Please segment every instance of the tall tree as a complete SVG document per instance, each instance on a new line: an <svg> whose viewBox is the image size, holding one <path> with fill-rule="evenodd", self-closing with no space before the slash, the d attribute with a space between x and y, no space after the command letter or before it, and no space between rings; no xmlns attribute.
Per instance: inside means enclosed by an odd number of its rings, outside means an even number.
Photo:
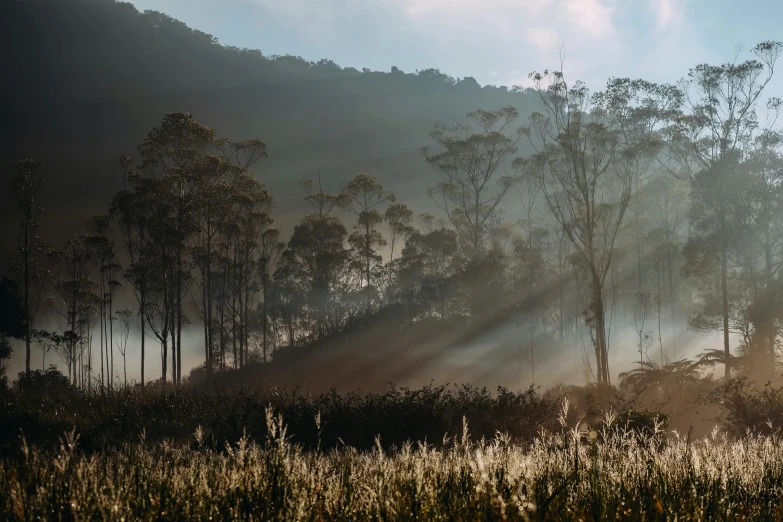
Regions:
<svg viewBox="0 0 783 522"><path fill-rule="evenodd" d="M757 45L751 50L756 59L739 62L739 51L733 62L717 65L701 64L691 69L683 83L686 111L672 126L669 151L678 164L681 172L694 183L694 192L708 197L703 203L715 222L714 231L717 235L717 241L700 241L703 246L712 245L720 261L720 289L722 305L722 326L726 377L730 376L730 322L728 273L729 269L730 237L733 233L732 218L728 213L730 200L717 198L721 196L731 198L731 188L738 165L751 145L758 128L756 108L765 88L772 79L776 62L783 50L783 42L766 41Z"/></svg>
<svg viewBox="0 0 783 522"><path fill-rule="evenodd" d="M560 71L546 72L531 74L546 114L532 114L529 137L536 152L531 162L525 164L539 177L543 196L551 212L565 232L579 257L579 265L590 291L587 309L587 322L591 327L596 365L595 377L600 384L610 383L604 288L614 254L614 246L618 231L631 197L631 173L617 164L621 149L620 137L593 112L587 88L579 82L569 87Z"/></svg>
<svg viewBox="0 0 783 522"><path fill-rule="evenodd" d="M467 114L470 124L457 124L450 130L438 124L429 134L439 147L434 153L427 147L421 149L422 155L440 177L439 183L428 190L429 196L444 213L456 233L461 255L465 261L461 276L471 315L485 313L491 297L489 286L499 287L497 264L501 253L493 250L492 234L500 227L502 210L500 205L508 193L520 180L519 162L510 162L523 135L523 128L514 126L519 114L514 107L508 106L492 111L479 109Z"/></svg>
<svg viewBox="0 0 783 522"><path fill-rule="evenodd" d="M291 288L301 288L305 293L308 311L314 316L314 338L320 339L333 332L335 323L339 323L339 319L333 312L336 302L334 294L341 278L345 276L349 256L344 244L347 237L347 231L341 220L331 212L340 203L340 195L331 193L324 189L319 180L317 192L314 180L309 179L299 182L307 193L305 199L313 210L295 227L281 260L280 277L292 281L284 286Z"/></svg>
<svg viewBox="0 0 783 522"><path fill-rule="evenodd" d="M493 111L477 110L467 114L472 124L458 124L449 130L439 124L429 134L441 149L433 153L429 147L422 148L421 153L442 179L429 193L436 205L443 210L457 233L461 250L466 261L476 264L487 254L490 231L497 225L501 203L508 192L519 180L519 170L509 165L508 161L517 151L517 146L523 134L521 128L513 126L519 114L515 108L509 106Z"/></svg>
<svg viewBox="0 0 783 522"><path fill-rule="evenodd" d="M113 198L109 213L116 217L119 229L128 258L124 272L124 277L131 285L139 305L138 314L140 325L140 382L143 387L145 382L147 307L151 254L150 241L150 232L155 194L153 181L140 175L131 168L132 160L128 157L124 157L119 160L123 171L124 188Z"/></svg>
<svg viewBox="0 0 783 522"><path fill-rule="evenodd" d="M411 224L413 219L413 213L404 203L393 203L389 205L384 213L384 218L389 226L390 234L389 280L388 285L394 285L394 252L396 244L402 240L403 245L416 230Z"/></svg>
<svg viewBox="0 0 783 522"><path fill-rule="evenodd" d="M41 171L41 164L27 158L17 163L14 168L14 175L8 184L8 189L16 195L17 206L21 213L16 248L16 258L12 265L12 271L18 275L24 307L25 318L25 371L28 376L30 372L31 344L35 319L39 308L42 288L41 283L45 279L44 260L46 246L38 234L40 228L39 219L43 212L39 199L39 195L44 181Z"/></svg>
<svg viewBox="0 0 783 522"><path fill-rule="evenodd" d="M171 335L173 382L178 385L180 369L176 361L181 361L181 340L183 320L182 301L185 295L184 281L190 277L186 267L187 241L195 229L192 211L194 200L193 193L199 185L196 176L204 155L210 153L217 145L215 131L197 123L191 115L184 113L170 113L165 115L160 125L150 130L138 148L142 161L140 168L145 176L159 180L159 198L164 198L171 207L166 217L171 219L170 230L163 235L172 250L172 278L166 291L171 302L172 324L165 331Z"/></svg>
<svg viewBox="0 0 783 522"><path fill-rule="evenodd" d="M360 173L355 177L343 188L338 201L340 207L356 215L357 223L354 227L355 231L349 236L348 241L354 249L361 264L366 286L364 290L366 294L366 314L371 313L372 273L372 266L381 261L381 256L377 254L377 249L388 244L381 234L375 227L383 221L383 215L377 208L385 203L394 203L395 197L391 192L386 190L377 178L366 173Z"/></svg>
<svg viewBox="0 0 783 522"><path fill-rule="evenodd" d="M262 293L262 337L263 335L262 353L264 362L268 362L268 320L270 312L269 308L270 294L270 288L272 285L272 276L286 247L285 243L279 240L280 236L279 230L273 228L269 228L263 232L261 236L259 258L258 259Z"/></svg>
<svg viewBox="0 0 783 522"><path fill-rule="evenodd" d="M100 299L96 292L96 282L91 278L97 265L93 237L88 234L76 234L66 242L62 249L53 250L47 255L53 268L52 294L48 297L64 339L62 344L63 356L69 366L69 376L73 384L91 385L91 353L87 353L87 375L84 374L85 365L84 360L85 350L89 345L89 326L92 311Z"/></svg>

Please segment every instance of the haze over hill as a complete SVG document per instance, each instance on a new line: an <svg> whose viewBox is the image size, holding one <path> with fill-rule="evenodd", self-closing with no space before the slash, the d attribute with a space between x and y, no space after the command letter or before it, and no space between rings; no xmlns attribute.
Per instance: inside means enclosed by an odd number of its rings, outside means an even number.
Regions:
<svg viewBox="0 0 783 522"><path fill-rule="evenodd" d="M436 122L448 125L464 120L465 114L479 107L517 106L522 114L529 113L535 101L533 94L490 86L481 87L472 77L457 80L432 69L416 73L360 71L323 60L315 64L293 56L268 58L258 51L225 47L209 36L158 12L139 13L132 5L111 0L12 1L0 7L2 46L16 50L5 58L7 77L16 79L0 86L4 115L0 130L6 138L0 151L0 166L7 172L18 159L31 156L42 162L47 181L42 197L47 212L43 219L44 234L57 245L94 215L105 212L118 186L117 157L132 154L147 131L158 123L165 112L191 112L198 121L236 139L259 138L267 143L270 159L255 168L256 175L268 188L276 203L274 218L286 236L305 208L297 181L321 175L325 185L336 190L358 172L370 172L418 212L432 208L424 193L436 178L417 151L429 143L428 133ZM6 191L0 197L0 260L5 267L13 243L15 210Z"/></svg>
<svg viewBox="0 0 783 522"><path fill-rule="evenodd" d="M538 91L479 84L472 76L456 79L432 69L406 73L393 66L388 73L342 66L328 59L312 62L292 56L265 56L263 52L220 45L215 38L156 11L139 12L133 5L106 0L11 0L0 6L0 44L15 51L4 58L4 71L15 80L0 85L3 115L0 130L7 138L0 147L0 168L8 172L20 158L31 157L41 161L47 182L40 201L48 211L42 220L44 235L57 246L93 216L105 212L119 185L118 156L135 154L136 147L166 113L187 112L222 136L237 139L259 138L268 145L269 159L255 166L255 177L265 184L276 203L272 215L285 240L306 210L297 181L320 176L326 188L338 191L359 172L369 172L417 213L434 208L425 193L439 178L416 151L433 142L428 136L434 124L461 124L469 111L514 106L523 120L541 107ZM510 341L509 303L498 299L492 311L465 310L465 302L454 306L454 324L429 332L423 327L418 344L407 345L405 356L393 334L374 354L368 369L352 368L366 381L381 382L394 372L375 378L367 377L376 368L388 369L388 361L397 357L403 366L397 375L411 377L422 356L434 368L448 368L449 362L438 358L445 348L469 348L450 359L473 369L470 375L455 369L456 380L517 382L523 366L522 349ZM625 264L613 275L620 284L636 278L636 292L619 297L625 316L608 336L622 348L611 353L611 363L628 364L633 354L634 332L626 339L635 297L654 284L653 265L639 243L641 235L661 232L649 219L653 208L634 208L634 218L623 223L617 257ZM669 356L683 355L693 346L681 334L693 303L691 286L675 287L678 258L666 260L667 281L656 295L684 303L680 318L671 309L668 337L680 336ZM568 2L570 20L598 39L615 35L615 23L607 22L613 10L599 9L600 1L580 12L582 2ZM5 266L14 242L14 210L8 193L0 194L0 262ZM557 353L544 350L552 365L547 378L555 382L579 367L577 380L590 380L589 368L581 363L589 349L571 345L571 368L557 367ZM569 298L573 309L568 312L574 332L585 326L577 276ZM185 354L187 368L201 359L200 334L194 329L182 333L191 348ZM665 232L668 249L681 256L682 220ZM669 25L677 18L662 5L658 5L659 24ZM520 217L522 207L516 202L502 205L509 220ZM545 236L530 227L523 233L530 247ZM354 360L353 356L337 352L356 348L335 343L330 354ZM531 149L522 142L514 155L529 156ZM561 345L564 307L561 293L559 314ZM660 361L664 359L663 336L659 325ZM566 257L561 255L560 278L565 277ZM666 79L675 80L687 71L679 69ZM577 24L573 16L578 13L591 15ZM542 311L541 322L556 320ZM630 201L621 197L620 209ZM297 342L307 345L307 335ZM374 312L368 300L367 314Z"/></svg>
<svg viewBox="0 0 783 522"><path fill-rule="evenodd" d="M5 171L21 157L37 157L46 169L48 181L45 197L48 225L59 227L60 234L73 229L107 206L116 188L116 159L121 155L132 155L144 135L167 112L187 111L222 135L237 139L258 138L267 143L271 159L258 167L257 173L277 202L276 218L291 229L291 215L303 209L297 180L319 175L335 189L358 172L369 171L407 201L425 201L424 191L435 177L416 152L429 143L428 134L434 123L450 125L461 120L470 110L515 105L524 115L530 111L532 96L490 86L482 88L470 77L458 81L431 69L417 73L389 72L362 72L324 60L315 64L295 57L265 58L261 52L224 47L206 35L160 13L141 14L131 5L110 0L34 1L9 1L2 5L3 46L17 51L5 57L8 79L2 86L4 140L0 164ZM1 221L7 224L13 210L3 199ZM7 249L9 227L3 227L2 244Z"/></svg>

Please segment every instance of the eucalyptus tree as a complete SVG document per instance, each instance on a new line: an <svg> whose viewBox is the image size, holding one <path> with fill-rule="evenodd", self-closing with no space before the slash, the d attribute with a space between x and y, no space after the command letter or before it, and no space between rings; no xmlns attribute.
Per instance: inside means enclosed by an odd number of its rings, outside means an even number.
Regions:
<svg viewBox="0 0 783 522"><path fill-rule="evenodd" d="M455 288L457 276L464 264L460 257L457 233L450 228L433 228L424 233L416 231L408 238L400 259L400 268L397 284L410 319L414 319L423 317L444 320L448 319L464 310Z"/></svg>
<svg viewBox="0 0 783 522"><path fill-rule="evenodd" d="M268 331L269 329L268 320L270 312L269 308L270 292L273 281L272 277L283 253L286 247L286 243L280 240L280 230L273 228L268 228L261 233L259 248L258 268L262 293L262 300L261 304L262 312L262 333L263 341L262 348L263 362L268 362Z"/></svg>
<svg viewBox="0 0 783 522"><path fill-rule="evenodd" d="M234 343L239 340L241 350L246 343L246 310L254 287L251 278L257 236L268 223L268 211L271 201L264 187L248 174L251 166L267 156L266 145L259 140L233 141L218 137L215 131L197 122L190 114L170 113L165 115L160 125L150 130L137 149L142 162L127 177L129 186L118 195L113 206L120 219L120 228L131 258L132 271L141 300L142 330L146 323L151 326L163 345L164 369L170 340L172 381L181 384L182 328L188 321L182 304L194 279L193 266L197 269L200 295L196 300L196 309L203 317L207 372L211 374L215 336L219 330L221 351L225 348L225 326L229 322ZM214 316L219 311L221 315L217 331Z"/></svg>
<svg viewBox="0 0 783 522"><path fill-rule="evenodd" d="M131 286L139 305L138 314L140 325L140 384L145 386L145 375L147 324L147 308L150 264L152 259L150 227L152 227L153 211L155 199L154 180L142 176L132 168L132 158L122 157L119 162L123 170L124 188L114 196L110 209L110 214L115 217L125 249L127 260L124 271L124 278Z"/></svg>
<svg viewBox="0 0 783 522"><path fill-rule="evenodd" d="M139 169L145 177L158 180L157 206L164 204L171 208L164 214L171 222L164 233L160 230L163 225L159 222L157 228L168 245L159 248L173 249L171 262L172 280L167 282L165 303L171 300L172 324L162 330L171 335L173 382L178 385L181 377L181 341L183 318L182 301L186 293L184 283L190 276L187 266L187 244L196 227L193 216L195 200L194 192L199 188L197 174L202 157L216 147L216 135L214 131L196 122L192 115L185 113L167 113L160 124L149 131L137 149L142 161Z"/></svg>
<svg viewBox="0 0 783 522"><path fill-rule="evenodd" d="M305 201L309 203L312 209L294 229L281 260L280 275L290 280L286 287L302 289L314 327L313 336L319 339L334 331L335 324L339 324L339 317L331 317L337 303L335 294L341 278L346 277L349 259L349 253L344 244L347 238L347 230L339 218L331 212L340 204L341 196L325 190L319 181L316 192L314 180L309 179L299 182L306 192Z"/></svg>
<svg viewBox="0 0 783 522"><path fill-rule="evenodd" d="M178 232L176 222L175 202L166 195L165 180L150 178L153 182L153 191L155 198L148 229L149 235L149 255L146 266L147 301L145 308L147 325L160 344L161 368L161 381L166 385L169 368L172 374L172 383L176 385L176 333L178 318L178 301L180 297L176 274L179 266L177 256L178 244ZM171 349L172 365L169 366L169 349Z"/></svg>
<svg viewBox="0 0 783 522"><path fill-rule="evenodd" d="M43 283L46 278L45 264L46 246L43 240L38 234L40 227L39 218L45 212L40 203L40 192L44 182L44 178L41 172L42 164L29 159L18 162L14 167L14 174L7 187L16 196L17 206L21 214L16 244L15 256L10 270L18 276L24 308L25 320L25 330L23 338L25 343L25 372L28 377L31 370L31 346L36 316L40 305Z"/></svg>
<svg viewBox="0 0 783 522"><path fill-rule="evenodd" d="M116 343L116 348L122 357L123 361L123 379L124 387L127 388L127 362L126 357L128 345L128 339L130 334L132 321L133 313L130 309L122 309L114 312L114 317L118 322L119 326L118 339Z"/></svg>
<svg viewBox="0 0 783 522"><path fill-rule="evenodd" d="M694 236L692 243L712 248L719 261L722 326L726 377L731 375L729 283L731 241L735 234L735 217L732 213L733 186L736 182L741 162L752 146L759 129L757 106L766 87L773 77L775 65L783 48L783 42L765 41L750 49L755 59L739 61L739 51L734 61L718 65L701 64L691 69L682 83L685 111L671 127L668 151L671 159L675 160L680 173L693 184L693 191L696 197L704 196L698 207L702 224L701 231L715 236L715 240L704 241ZM772 100L770 109L780 103Z"/></svg>
<svg viewBox="0 0 783 522"><path fill-rule="evenodd" d="M439 151L433 151L428 147L422 148L420 152L440 177L440 181L427 192L438 207L443 210L457 234L461 252L466 261L478 265L487 254L489 235L500 219L500 206L507 193L519 182L519 170L508 161L517 151L518 144L523 135L522 128L513 126L520 115L514 107L508 106L494 111L477 110L467 114L470 124L458 124L449 130L441 125L435 126L430 135L439 147Z"/></svg>
<svg viewBox="0 0 783 522"><path fill-rule="evenodd" d="M99 304L99 311L101 378L101 384L104 385L104 353L105 353L107 384L112 389L114 382L113 313L114 298L120 284L117 278L122 269L117 260L115 249L115 229L111 214L93 217L86 226L92 235L91 239L96 252L97 263L98 287L100 299Z"/></svg>
<svg viewBox="0 0 783 522"><path fill-rule="evenodd" d="M519 162L510 161L516 152L524 133L522 128L515 125L519 115L515 107L508 106L495 110L476 110L468 114L469 124L457 124L450 129L440 125L435 126L430 135L439 148L435 152L426 146L419 151L441 180L427 191L430 197L443 212L456 233L461 255L465 261L462 273L462 286L467 296L471 314L485 313L489 297L488 286L499 287L497 264L502 254L493 250L492 234L500 226L502 213L501 202L520 179Z"/></svg>
<svg viewBox="0 0 783 522"><path fill-rule="evenodd" d="M413 213L404 203L393 203L389 205L384 213L384 218L388 225L390 234L390 243L389 278L388 285L391 287L394 283L394 254L396 243L401 242L404 244L415 231L415 229L412 225L413 217Z"/></svg>
<svg viewBox="0 0 783 522"><path fill-rule="evenodd" d="M372 265L379 263L382 259L377 250L387 244L383 236L376 228L384 219L379 207L386 203L395 203L395 197L390 191L386 190L377 178L366 173L360 173L352 179L342 190L338 200L339 206L357 216L357 222L354 228L354 232L349 236L348 241L355 251L365 282L366 314L371 313Z"/></svg>
<svg viewBox="0 0 783 522"><path fill-rule="evenodd" d="M65 342L61 343L62 354L68 365L71 382L76 386L80 381L84 384L82 369L77 367L77 363L83 362L83 349L86 345L84 337L85 331L84 326L89 323L91 311L100 300L96 292L96 283L92 277L97 265L94 236L87 234L76 234L66 242L63 248L50 251L47 257L51 265L52 282L50 286L51 292L47 299L54 313L54 317L60 328ZM88 364L90 364L91 354L88 354Z"/></svg>
<svg viewBox="0 0 783 522"><path fill-rule="evenodd" d="M271 214L273 202L264 185L259 182L245 171L239 171L232 185L234 193L233 202L238 226L235 250L236 277L233 286L236 293L236 306L235 315L239 328L239 359L237 363L242 367L247 360L249 336L249 314L259 288L265 293L268 285L269 266L274 266L274 245L269 245L269 241L274 239L273 243L277 243L279 232L271 227L273 221Z"/></svg>
<svg viewBox="0 0 783 522"><path fill-rule="evenodd" d="M755 293L749 312L749 317L754 327L754 337L747 347L749 354L755 356L755 366L769 377L775 365L776 349L783 312L783 286L780 282L780 268L783 263L783 135L778 131L768 130L758 136L752 149L748 152L741 168L741 177L736 197L738 201L736 215L738 221L737 225L744 240L742 250L748 258L746 264L751 287Z"/></svg>
<svg viewBox="0 0 783 522"><path fill-rule="evenodd" d="M618 167L626 171L630 179L632 200L629 204L627 221L636 225L629 228L636 256L635 276L636 286L635 295L648 291L645 275L648 271L644 265L648 257L645 251L644 239L652 226L647 206L634 200L643 198L645 184L663 172L662 161L664 143L663 132L667 125L679 115L683 100L682 91L674 85L658 84L639 79L611 78L604 90L595 94L592 101L596 115L617 133L622 153L617 155Z"/></svg>
<svg viewBox="0 0 783 522"><path fill-rule="evenodd" d="M530 74L546 114L536 113L532 115L528 134L532 145L536 151L532 159L523 165L540 179L543 197L552 214L566 234L578 258L578 265L589 288L586 320L591 329L596 365L595 377L600 384L610 383L604 288L612 263L616 238L631 197L632 181L631 173L617 164L623 150L619 134L593 113L588 89L580 81L570 87L566 82L561 71Z"/></svg>
<svg viewBox="0 0 783 522"><path fill-rule="evenodd" d="M61 336L56 333L43 330L36 330L34 334L34 338L40 349L42 354L42 370L46 371L46 365L45 363L47 354L53 351L57 351L62 340Z"/></svg>
<svg viewBox="0 0 783 522"><path fill-rule="evenodd" d="M680 288L689 283L683 278L681 269L684 265L683 250L686 237L690 207L690 196L687 182L664 173L655 175L642 189L639 198L645 205L651 228L646 234L645 238L655 272L655 282L657 289L657 305L662 306L668 305L668 310L666 323L671 331L676 326L683 311L681 307ZM677 350L677 344L673 343L673 348Z"/></svg>

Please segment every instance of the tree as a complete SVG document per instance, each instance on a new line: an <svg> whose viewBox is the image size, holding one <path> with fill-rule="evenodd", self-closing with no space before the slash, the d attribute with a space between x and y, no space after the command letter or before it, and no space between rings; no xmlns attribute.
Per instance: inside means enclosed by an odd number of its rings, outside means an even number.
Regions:
<svg viewBox="0 0 783 522"><path fill-rule="evenodd" d="M151 254L150 243L150 231L155 194L153 181L140 175L131 169L132 159L128 157L121 157L120 162L123 172L124 187L113 199L110 209L110 215L115 216L128 258L124 274L125 280L130 283L139 304L138 313L140 324L140 381L143 388L145 384L146 338L146 325L149 263Z"/></svg>
<svg viewBox="0 0 783 522"><path fill-rule="evenodd" d="M117 344L117 349L120 353L123 359L123 379L124 385L127 389L127 369L126 358L128 339L130 333L131 323L133 315L132 311L128 309L123 309L115 312L114 314L116 319L119 323L120 329Z"/></svg>
<svg viewBox="0 0 783 522"><path fill-rule="evenodd" d="M165 115L160 125L150 130L138 148L142 163L131 172L129 159L122 160L128 186L116 197L113 206L132 263L125 275L132 282L139 298L142 331L149 325L161 342L164 374L168 371L169 343L171 347L171 378L175 385L181 384L182 346L182 329L188 322L182 304L195 278L201 290L195 305L203 320L207 374L211 374L215 357L215 338L219 341L221 364L225 364L226 339L230 335L234 348L234 362L239 365L247 349L247 315L251 299L257 289L254 279L259 236L270 223L269 212L272 202L264 187L248 173L255 163L267 157L266 146L261 140L232 141L217 137L215 131L198 123L190 114L170 113ZM142 359L145 353L142 333Z"/></svg>
<svg viewBox="0 0 783 522"><path fill-rule="evenodd" d="M518 143L523 135L522 129L512 127L518 117L518 111L510 106L493 111L477 110L467 114L473 125L458 124L449 130L438 124L429 135L442 149L434 153L426 146L420 152L441 178L440 182L428 192L437 206L443 210L456 232L463 257L470 263L479 264L488 251L488 239L491 229L497 226L501 203L508 192L519 180L519 168L507 166L508 159L516 153Z"/></svg>
<svg viewBox="0 0 783 522"><path fill-rule="evenodd" d="M445 320L464 308L458 304L457 293L455 289L456 275L462 269L456 232L442 227L433 229L425 233L415 232L410 236L402 252L398 285L410 319L414 319L418 316L432 317Z"/></svg>
<svg viewBox="0 0 783 522"><path fill-rule="evenodd" d="M57 351L63 338L55 332L50 332L43 330L36 330L34 333L34 338L42 353L42 371L46 371L46 365L45 360L46 354L52 351Z"/></svg>
<svg viewBox="0 0 783 522"><path fill-rule="evenodd" d="M330 323L332 319L339 320L336 316L332 317L332 310L335 304L335 292L340 278L344 276L348 260L348 252L344 246L347 234L345 227L336 216L328 215L320 217L316 214L310 214L295 226L286 251L283 255L286 269L291 271L291 275L300 282L297 286L306 287L307 308L313 312L315 321L315 338L319 339L334 331Z"/></svg>
<svg viewBox="0 0 783 522"><path fill-rule="evenodd" d="M518 117L518 112L514 107L508 106L494 111L476 110L467 115L473 124L458 124L449 130L438 124L429 135L440 147L440 151L432 153L428 147L421 149L423 156L439 175L441 182L428 190L429 196L444 213L456 233L461 255L465 261L461 277L472 315L485 312L485 307L489 294L488 285L499 285L501 281L491 278L499 276L496 265L502 254L493 250L492 236L501 225L501 204L507 193L520 181L520 162L508 162L517 151L517 146L523 135L523 128L513 126Z"/></svg>
<svg viewBox="0 0 783 522"><path fill-rule="evenodd" d="M114 384L114 374L113 357L114 353L113 336L113 305L115 293L120 285L116 278L121 271L121 266L116 262L114 227L114 223L111 215L100 215L92 218L86 226L93 235L91 239L96 252L96 260L98 264L99 312L101 379L101 385L104 385L104 354L105 352L106 383L111 390Z"/></svg>
<svg viewBox="0 0 783 522"><path fill-rule="evenodd" d="M66 242L62 249L53 250L47 255L53 268L52 294L48 299L63 336L62 350L61 354L69 367L69 377L73 385L91 385L91 352L87 352L86 376L84 360L85 352L89 347L89 327L92 310L101 298L95 293L96 283L91 277L96 265L96 255L93 237L87 234L76 234Z"/></svg>
<svg viewBox="0 0 783 522"><path fill-rule="evenodd" d="M631 197L631 172L618 164L622 150L620 136L592 112L587 88L578 81L573 87L567 84L561 71L531 74L546 114L533 113L529 129L530 142L536 151L531 161L523 163L540 179L543 196L551 212L565 232L579 259L578 267L582 272L590 291L587 310L587 324L591 327L596 365L596 379L600 384L610 383L606 323L604 288L614 254L614 246L618 231Z"/></svg>
<svg viewBox="0 0 783 522"><path fill-rule="evenodd" d="M643 204L644 187L661 172L661 152L663 145L661 130L678 115L682 104L682 92L675 86L625 78L611 78L604 90L593 95L594 111L618 134L623 153L616 158L630 178L632 198L640 201L632 201L629 205L626 222L636 256L635 277L637 294L647 291L647 283L644 279L646 259L644 241L651 225L647 206Z"/></svg>
<svg viewBox="0 0 783 522"><path fill-rule="evenodd" d="M387 244L381 233L374 228L383 221L383 216L377 207L387 202L394 203L396 197L389 191L385 190L377 178L366 173L360 173L349 182L343 189L338 200L339 206L357 216L357 223L354 227L355 231L348 238L349 244L353 247L363 272L366 283L365 291L366 295L366 313L371 314L372 265L381 262L381 256L377 254L377 249Z"/></svg>
<svg viewBox="0 0 783 522"><path fill-rule="evenodd" d="M416 231L412 225L413 213L404 203L393 203L389 205L384 213L384 218L389 225L390 233L389 285L393 285L394 281L393 273L394 267L394 250L398 241L407 242L408 238Z"/></svg>
<svg viewBox="0 0 783 522"><path fill-rule="evenodd" d="M338 217L332 214L332 210L341 202L341 196L324 190L319 177L317 193L314 189L316 183L311 178L299 182L306 192L305 201L312 207L312 212L295 226L287 247L281 258L281 265L276 272L275 279L286 282L281 287L301 291L306 301L306 310L314 316L314 338L320 339L333 331L334 323L339 323L339 318L331 313L336 305L335 294L341 277L345 277L349 254L344 245L348 231ZM287 301L291 303L296 302L295 293Z"/></svg>
<svg viewBox="0 0 783 522"><path fill-rule="evenodd" d="M268 321L269 311L270 287L272 283L272 275L286 246L285 242L279 241L280 235L279 230L270 228L264 231L261 236L259 262L259 270L261 278L262 298L262 311L263 361L268 362Z"/></svg>
<svg viewBox="0 0 783 522"><path fill-rule="evenodd" d="M16 247L16 258L12 266L12 271L18 274L24 306L25 320L25 371L28 376L30 372L31 343L35 319L39 308L41 295L41 284L45 277L43 265L46 247L43 241L38 235L40 217L44 212L39 202L39 194L44 181L41 171L41 164L27 158L17 163L14 168L14 176L8 183L9 190L16 194L17 206L21 213L21 217Z"/></svg>
<svg viewBox="0 0 783 522"><path fill-rule="evenodd" d="M765 88L772 78L775 64L783 48L783 42L766 41L757 45L751 50L756 59L739 62L739 50L734 61L717 66L702 63L691 69L683 82L686 110L676 121L670 131L670 156L677 161L681 172L694 184L694 192L710 198L702 203L702 208L709 208L716 226L710 227L717 236L716 241L700 241L701 245L713 247L720 260L720 281L722 308L722 324L726 377L730 376L729 286L728 282L730 243L729 237L733 232L729 210L730 199L737 166L751 145L758 128L756 106ZM718 176L713 180L706 180L707 176Z"/></svg>
<svg viewBox="0 0 783 522"><path fill-rule="evenodd" d="M193 193L199 185L196 173L200 173L202 158L217 146L215 131L197 123L191 115L184 113L167 113L159 126L151 129L137 149L142 159L141 169L144 176L158 180L158 201L169 207L159 218L167 218L171 221L157 221L153 230L159 230L158 239L167 242L166 252L171 249L170 267L159 266L159 270L171 270L171 281L159 279L168 283L163 290L166 294L158 304L167 304L161 309L167 315L160 333L171 336L173 383L180 384L181 340L183 320L182 303L185 294L184 281L190 277L185 265L186 255L186 243L195 230L192 214L194 199ZM161 230L165 222L166 230ZM164 347L164 360L166 355Z"/></svg>

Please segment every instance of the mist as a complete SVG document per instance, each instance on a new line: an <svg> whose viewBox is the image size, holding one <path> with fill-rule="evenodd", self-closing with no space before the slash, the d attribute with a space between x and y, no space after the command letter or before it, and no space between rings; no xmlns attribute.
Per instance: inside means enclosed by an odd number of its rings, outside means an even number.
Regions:
<svg viewBox="0 0 783 522"><path fill-rule="evenodd" d="M11 137L0 159L18 187L34 179L36 200L20 200L18 188L2 193L0 256L19 294L18 205L33 204L42 245L25 251L50 274L35 287L40 302L34 328L62 334L89 325L67 349L93 352L83 384L94 385L101 352L114 357L114 382L124 381L117 344L95 348L110 324L107 294L113 310L128 309L132 315L126 358L128 383L141 383L141 323L145 324L145 380L187 380L191 372L243 371L240 382L300 384L319 390L469 382L480 386L547 389L563 384L619 384L629 373L691 360L705 376L736 359L737 368L765 366L778 334L777 316L761 318L755 310L775 303L777 236L762 236L778 214L745 212L730 197L741 193L746 208L777 208L777 193L766 199L759 183L774 191L780 151L777 129L760 127L726 138L735 144L730 155L705 146L709 125L680 128L673 123L709 105L704 64L669 74L672 84L619 78L582 90L576 78L549 70L527 76L523 87L480 85L473 77L453 78L435 69L382 72L231 47L164 14L106 2L11 2L3 22L24 28L9 35L17 52L9 64L17 81L3 87L11 117L4 121ZM765 100L778 47L768 41L745 52L757 62L752 104ZM12 380L27 368L24 342L14 338L6 372ZM101 298L76 311L68 301L76 281ZM62 345L45 359L68 373L84 371L64 364ZM42 32L37 20L54 11L60 20L53 33ZM574 170L571 160L589 150L591 161ZM40 352L31 341L31 368L39 368ZM576 145L563 138L576 129L584 141ZM92 44L99 33L109 35L99 50ZM60 56L35 51L58 45ZM82 272L66 273L78 257ZM141 313L141 292L152 300ZM179 184L180 193L166 192L171 181ZM757 109L771 115L775 103Z"/></svg>

